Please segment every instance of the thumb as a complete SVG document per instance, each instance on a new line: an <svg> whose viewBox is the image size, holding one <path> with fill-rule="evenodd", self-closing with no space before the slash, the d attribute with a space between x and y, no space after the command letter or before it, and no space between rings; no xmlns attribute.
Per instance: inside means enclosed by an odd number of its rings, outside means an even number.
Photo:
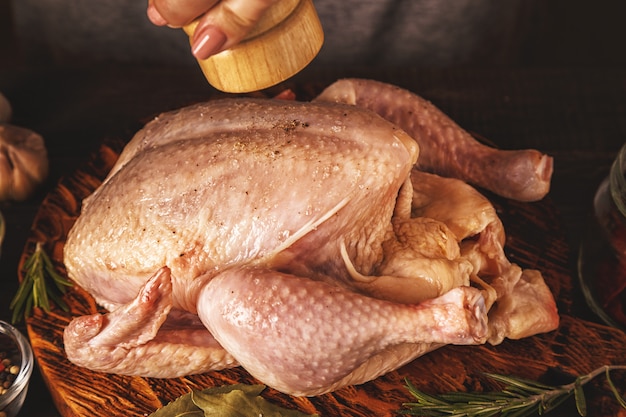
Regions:
<svg viewBox="0 0 626 417"><path fill-rule="evenodd" d="M212 55L236 45L254 28L268 8L279 0L222 0L198 19L198 23L192 37L192 52L197 59L205 59Z"/></svg>

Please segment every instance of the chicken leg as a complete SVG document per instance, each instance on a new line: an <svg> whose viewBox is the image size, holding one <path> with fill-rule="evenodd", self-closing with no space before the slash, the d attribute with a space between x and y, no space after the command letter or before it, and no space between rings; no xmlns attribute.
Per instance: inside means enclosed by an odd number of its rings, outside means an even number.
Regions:
<svg viewBox="0 0 626 417"><path fill-rule="evenodd" d="M315 101L337 102L355 105L371 110L400 127L416 140L420 148L420 156L416 166L422 170L444 176L459 178L467 182L491 191L504 197L522 201L534 201L542 199L549 191L553 165L552 158L535 150L500 150L481 144L430 102L409 91L393 85L372 80L356 79L344 79L333 83L318 96Z"/></svg>
<svg viewBox="0 0 626 417"><path fill-rule="evenodd" d="M317 395L347 385L363 383L399 367L418 356L444 344L470 345L484 343L487 334L486 311L480 291L470 287L458 287L437 298L418 304L406 305L375 299L324 283L264 269L241 268L225 271L206 285L199 298L198 313L202 321L219 342L251 374L274 388L292 395Z"/></svg>

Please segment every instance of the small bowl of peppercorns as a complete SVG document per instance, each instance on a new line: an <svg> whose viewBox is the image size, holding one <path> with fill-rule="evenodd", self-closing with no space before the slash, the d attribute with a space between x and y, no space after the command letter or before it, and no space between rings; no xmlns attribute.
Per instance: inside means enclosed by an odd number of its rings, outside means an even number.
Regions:
<svg viewBox="0 0 626 417"><path fill-rule="evenodd" d="M27 393L29 381L34 367L34 362L32 350L26 337L18 330L6 322L0 321L0 417L12 417L16 416L22 406Z"/></svg>

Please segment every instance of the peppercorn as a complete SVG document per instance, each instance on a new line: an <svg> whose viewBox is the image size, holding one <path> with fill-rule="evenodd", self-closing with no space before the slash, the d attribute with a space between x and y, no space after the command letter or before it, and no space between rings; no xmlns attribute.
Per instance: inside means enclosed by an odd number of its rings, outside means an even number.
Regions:
<svg viewBox="0 0 626 417"><path fill-rule="evenodd" d="M17 377L20 370L19 361L19 357L16 352L0 351L0 357L2 360L0 363L0 395L3 395L13 383Z"/></svg>

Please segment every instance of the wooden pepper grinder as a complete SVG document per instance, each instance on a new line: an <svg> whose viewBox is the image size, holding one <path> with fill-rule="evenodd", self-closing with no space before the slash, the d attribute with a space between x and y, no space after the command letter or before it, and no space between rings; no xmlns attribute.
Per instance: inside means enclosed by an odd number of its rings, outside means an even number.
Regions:
<svg viewBox="0 0 626 417"><path fill-rule="evenodd" d="M254 28L242 42L229 49L198 62L206 78L211 85L222 91L232 93L242 93L260 90L273 86L293 76L309 64L318 53L323 43L323 30L312 0L279 0L269 8ZM198 22L194 22L183 28L191 39Z"/></svg>

